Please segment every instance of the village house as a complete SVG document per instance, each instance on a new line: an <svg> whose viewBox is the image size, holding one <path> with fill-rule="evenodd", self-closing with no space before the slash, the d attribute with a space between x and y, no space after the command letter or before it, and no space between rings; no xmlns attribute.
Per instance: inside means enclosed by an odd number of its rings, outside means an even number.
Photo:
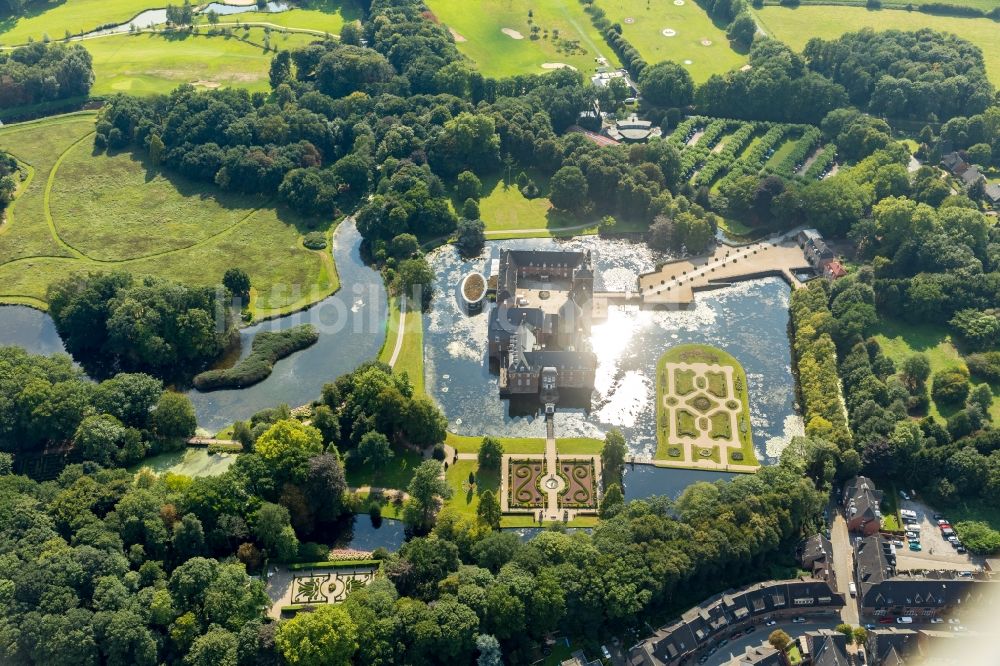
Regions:
<svg viewBox="0 0 1000 666"><path fill-rule="evenodd" d="M835 585L833 556L833 548L830 540L820 533L803 542L798 551L798 559L803 569L811 571L814 577L819 579L828 580Z"/></svg>
<svg viewBox="0 0 1000 666"><path fill-rule="evenodd" d="M1000 183L993 183L985 185L984 192L986 198L990 203L994 207L1000 206Z"/></svg>
<svg viewBox="0 0 1000 666"><path fill-rule="evenodd" d="M845 604L844 596L835 592L829 581L805 576L798 579L779 581L769 581L717 595L688 610L676 621L659 629L650 637L629 650L629 663L633 666L676 666L700 650L745 629L749 625L772 618L778 620L807 615L836 616Z"/></svg>
<svg viewBox="0 0 1000 666"><path fill-rule="evenodd" d="M835 255L823 239L818 230L814 229L804 229L797 234L796 240L810 265L816 273L821 275L826 274L827 268L835 259Z"/></svg>
<svg viewBox="0 0 1000 666"><path fill-rule="evenodd" d="M964 574L953 570L937 571L899 572L896 568L895 548L881 536L868 536L855 545L855 576L862 615L894 617L908 616L924 620L949 614L961 607L973 604L990 603L1000 589L1000 580L992 580L988 574Z"/></svg>
<svg viewBox="0 0 1000 666"><path fill-rule="evenodd" d="M828 629L806 632L800 641L803 663L815 666L852 666L852 662L848 655L847 649L848 645L847 638L844 634Z"/></svg>
<svg viewBox="0 0 1000 666"><path fill-rule="evenodd" d="M765 641L761 644L756 646L747 646L743 655L738 655L728 662L726 666L785 666L785 660L783 654Z"/></svg>
<svg viewBox="0 0 1000 666"><path fill-rule="evenodd" d="M882 491L878 490L873 482L861 475L845 483L842 499L842 503L849 531L861 533L866 536L874 534L880 530L882 517L880 506L883 495Z"/></svg>

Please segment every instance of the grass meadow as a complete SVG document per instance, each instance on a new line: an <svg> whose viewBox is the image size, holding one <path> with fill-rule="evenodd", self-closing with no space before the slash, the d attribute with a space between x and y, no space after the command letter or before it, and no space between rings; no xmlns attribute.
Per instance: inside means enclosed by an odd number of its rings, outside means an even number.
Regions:
<svg viewBox="0 0 1000 666"><path fill-rule="evenodd" d="M0 45L10 46L27 43L30 38L40 42L47 36L53 40L65 38L66 34L77 35L92 31L100 26L125 23L143 11L165 6L166 2L145 0L49 0L49 2L31 2L33 9L28 16L14 18L0 16ZM336 34L345 21L361 19L361 9L354 0L325 0L312 3L312 9L297 9L276 13L249 12L220 17L220 23L247 22L259 21L285 27L307 29Z"/></svg>
<svg viewBox="0 0 1000 666"><path fill-rule="evenodd" d="M0 128L0 146L29 166L29 181L8 211L8 221L0 231L0 301L45 307L45 292L50 283L74 272L123 269L138 275L153 275L195 285L217 285L226 269L236 266L248 271L255 288L255 314L261 318L300 308L335 291L340 283L329 251L309 251L302 246L302 236L311 226L299 217L260 198L230 195L211 187L152 172L142 160L127 152L111 156L91 154L94 113L80 113Z"/></svg>
<svg viewBox="0 0 1000 666"><path fill-rule="evenodd" d="M983 51L988 76L994 85L1000 85L1000 23L986 18L965 18L938 16L902 10L882 10L874 11L859 7L839 6L812 6L793 8L766 6L762 9L752 10L758 23L767 34L784 42L797 51L801 51L810 38L834 39L845 33L870 28L877 30L897 29L902 30L914 30L925 28L954 33L980 47Z"/></svg>
<svg viewBox="0 0 1000 666"><path fill-rule="evenodd" d="M692 0L680 0L684 3L677 6L673 0L597 0L597 4L606 11L609 20L622 24L623 35L640 53L650 65L668 59L687 66L696 84L704 81L714 74L721 74L746 64L747 56L734 50L727 39L724 26L716 25L703 9ZM675 35L669 38L662 33L667 29L675 31ZM703 41L712 42L707 46L703 45Z"/></svg>
<svg viewBox="0 0 1000 666"><path fill-rule="evenodd" d="M476 62L480 71L486 76L501 77L521 74L544 73L543 63L566 63L588 76L594 72L598 55L606 57L612 65L618 66L617 58L595 28L579 3L573 0L427 0L430 9L439 21L458 33L456 40L459 50ZM506 28L518 32L524 39L514 39L501 31ZM559 46L577 40L578 49L569 50ZM538 39L531 39L532 24L540 29ZM544 30L548 30L548 38L543 38ZM557 29L559 38L552 39ZM529 20L529 9L533 15Z"/></svg>
<svg viewBox="0 0 1000 666"><path fill-rule="evenodd" d="M95 83L92 89L92 95L108 95L121 92L137 95L166 94L182 83L192 83L204 88L225 87L240 87L255 91L269 91L268 71L274 52L263 49L265 35L262 28L253 28L249 31L237 30L237 36L149 33L130 35L118 35L88 40L81 42L93 56ZM272 48L291 49L308 44L316 38L306 34L279 33L273 30L269 39Z"/></svg>
<svg viewBox="0 0 1000 666"><path fill-rule="evenodd" d="M886 356L892 360L899 370L906 358L916 352L924 353L929 360L932 374L939 371L967 366L954 345L947 328L931 325L914 325L887 319L881 320L873 337L878 341ZM1000 386L992 386L994 398L990 411L994 423L1000 423ZM931 398L930 407L930 414L939 419L944 419L954 413L955 408L949 408L942 412ZM980 381L973 377L973 383ZM931 383L929 379L928 390Z"/></svg>

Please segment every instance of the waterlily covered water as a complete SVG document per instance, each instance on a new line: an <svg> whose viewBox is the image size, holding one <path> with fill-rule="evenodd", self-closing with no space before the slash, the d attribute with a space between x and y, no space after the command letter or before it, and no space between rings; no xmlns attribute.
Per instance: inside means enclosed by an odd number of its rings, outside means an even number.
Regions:
<svg viewBox="0 0 1000 666"><path fill-rule="evenodd" d="M773 462L792 436L802 433L802 421L797 412L788 333L789 286L777 277L750 281L699 295L689 309L665 311L612 309L606 320L595 323L592 330L592 344L599 361L590 408L559 406L556 416L557 437L588 436L600 437L612 427L622 430L632 454L651 457L656 449L655 418L655 366L660 355L671 346L686 343L706 343L725 349L741 362L747 374L755 447L762 462ZM525 414L523 409L512 410L498 395L497 377L489 372L487 361L487 313L467 317L456 298L457 285L468 271L483 270L488 258L502 247L536 249L592 250L595 261L595 291L633 289L638 275L669 259L640 243L589 237L563 241L532 239L490 242L481 257L464 261L453 247L440 248L429 257L437 276L435 297L425 319L425 370L427 390L444 410L450 429L458 434L544 437L545 429L542 413Z"/></svg>

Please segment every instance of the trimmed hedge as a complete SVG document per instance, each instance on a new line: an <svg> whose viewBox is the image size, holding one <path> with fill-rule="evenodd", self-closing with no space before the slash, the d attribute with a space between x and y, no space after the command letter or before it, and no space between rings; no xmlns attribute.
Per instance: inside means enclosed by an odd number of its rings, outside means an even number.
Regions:
<svg viewBox="0 0 1000 666"><path fill-rule="evenodd" d="M319 334L315 327L308 323L285 330L276 332L265 331L256 334L253 341L251 354L231 368L203 372L194 377L193 384L199 391L209 391L227 388L244 388L265 380L271 373L275 362L295 352L315 344L318 340Z"/></svg>
<svg viewBox="0 0 1000 666"><path fill-rule="evenodd" d="M366 559L359 559L357 560L339 560L315 562L310 562L290 564L287 568L291 571L297 571L307 569L328 569L347 568L361 566L373 566L377 567L381 565L380 560Z"/></svg>

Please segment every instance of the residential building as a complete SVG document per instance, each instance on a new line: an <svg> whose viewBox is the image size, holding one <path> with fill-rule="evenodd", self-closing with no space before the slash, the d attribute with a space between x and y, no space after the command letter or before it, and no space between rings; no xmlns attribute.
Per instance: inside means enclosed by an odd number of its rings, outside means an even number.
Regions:
<svg viewBox="0 0 1000 666"><path fill-rule="evenodd" d="M820 533L801 543L798 552L798 559L803 569L810 570L815 578L829 581L835 586L835 577L833 573L833 548L830 540Z"/></svg>
<svg viewBox="0 0 1000 666"><path fill-rule="evenodd" d="M842 500L842 504L847 521L848 529L853 532L858 532L867 536L878 532L881 527L881 515L880 504L883 497L882 491L878 490L873 482L865 477L859 476L845 483Z"/></svg>
<svg viewBox="0 0 1000 666"><path fill-rule="evenodd" d="M806 229L799 232L796 237L798 244L802 248L806 258L810 265L817 273L824 274L830 263L834 261L835 255L823 239L818 230L814 229Z"/></svg>
<svg viewBox="0 0 1000 666"><path fill-rule="evenodd" d="M919 619L924 619L948 615L970 604L995 604L994 600L1000 592L1000 579L995 580L985 573L969 574L952 570L898 572L894 546L878 535L864 538L854 547L855 577L862 616L891 617L909 616Z"/></svg>
<svg viewBox="0 0 1000 666"><path fill-rule="evenodd" d="M984 181L985 178L980 171L978 166L974 165L970 165L960 176L966 188L971 187L980 181Z"/></svg>
<svg viewBox="0 0 1000 666"><path fill-rule="evenodd" d="M905 659L916 651L918 647L918 632L912 629L889 626L869 630L866 646L871 663L878 665L895 666L900 666L906 663Z"/></svg>
<svg viewBox="0 0 1000 666"><path fill-rule="evenodd" d="M677 620L659 629L650 637L633 647L629 653L629 663L635 666L674 666L681 663L693 654L725 637L730 636L761 620L789 618L801 615L838 615L845 602L843 595L836 593L828 581L809 577L780 581L769 581L714 596L686 612Z"/></svg>
<svg viewBox="0 0 1000 666"><path fill-rule="evenodd" d="M831 280L835 280L845 276L847 271L839 261L833 260L825 267L824 275Z"/></svg>
<svg viewBox="0 0 1000 666"><path fill-rule="evenodd" d="M994 206L1000 206L1000 183L992 183L986 185L984 189L985 198Z"/></svg>
<svg viewBox="0 0 1000 666"><path fill-rule="evenodd" d="M582 650L578 650L571 653L571 658L561 661L561 666L603 666L602 662L598 659L588 660L585 654Z"/></svg>
<svg viewBox="0 0 1000 666"><path fill-rule="evenodd" d="M743 655L737 656L730 660L726 666L785 666L785 661L781 652L766 642L756 646L747 646Z"/></svg>
<svg viewBox="0 0 1000 666"><path fill-rule="evenodd" d="M814 666L852 666L847 652L848 640L844 634L828 629L822 629L817 631L806 632L800 641L803 661Z"/></svg>
<svg viewBox="0 0 1000 666"><path fill-rule="evenodd" d="M941 163L944 168L956 176L961 176L969 166L961 157L957 152L949 152L942 157Z"/></svg>

